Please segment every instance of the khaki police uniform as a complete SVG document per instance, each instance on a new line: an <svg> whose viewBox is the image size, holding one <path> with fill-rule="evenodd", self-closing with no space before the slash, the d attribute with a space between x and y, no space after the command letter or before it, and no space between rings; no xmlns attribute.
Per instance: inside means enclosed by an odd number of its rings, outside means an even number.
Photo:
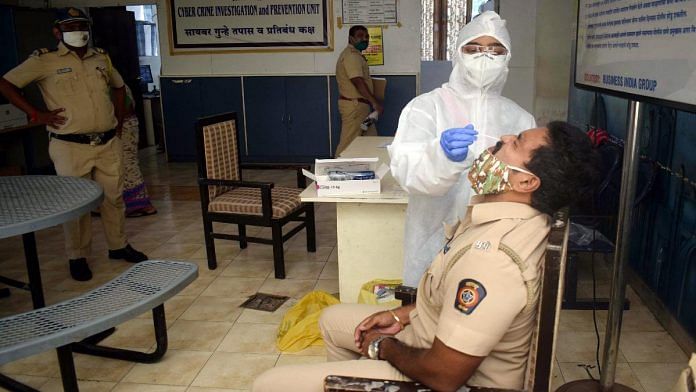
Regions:
<svg viewBox="0 0 696 392"><path fill-rule="evenodd" d="M110 89L124 87L123 79L112 65L108 56L103 50L89 47L82 59L61 42L55 51L44 49L37 50L25 61L4 75L5 79L20 89L33 82L37 82L48 110L66 109L59 114L66 118L65 124L57 128L46 126L50 132L60 135L76 135L101 133L113 130L117 125L113 104L110 97ZM117 136L102 145L84 144L51 138L49 152L58 175L89 178L98 182L104 189L104 200L100 209L105 233L109 248L115 250L127 246L124 231L124 205L122 197L123 177L121 142ZM87 214L76 221L65 224L66 250L70 259L88 257L91 245L91 216Z"/></svg>
<svg viewBox="0 0 696 392"><path fill-rule="evenodd" d="M471 205L466 217L455 226L446 229L447 243L420 281L415 309L410 314L410 324L395 337L407 345L418 348L430 348L435 337L451 348L465 354L486 357L466 384L472 386L511 389L523 389L532 334L535 327L542 266L550 225L550 217L525 204L497 202ZM254 391L279 391L288 385L302 391L321 391L324 377L330 374L409 381L409 379L386 361L361 360L354 343L354 328L366 317L385 308L377 305L341 304L329 308L323 313L320 322L329 362L310 365L299 365L273 368L259 377L254 384Z"/></svg>
<svg viewBox="0 0 696 392"><path fill-rule="evenodd" d="M369 68L365 59L360 52L354 46L349 44L341 53L336 65L336 78L339 94L338 107L341 118L341 129L340 140L336 150L336 155L340 154L355 138L363 134L360 125L370 113L370 105L357 89L350 79L357 77L362 77L365 81L370 93L374 93L373 83L369 72ZM377 131L373 123L364 134L373 136L377 136Z"/></svg>

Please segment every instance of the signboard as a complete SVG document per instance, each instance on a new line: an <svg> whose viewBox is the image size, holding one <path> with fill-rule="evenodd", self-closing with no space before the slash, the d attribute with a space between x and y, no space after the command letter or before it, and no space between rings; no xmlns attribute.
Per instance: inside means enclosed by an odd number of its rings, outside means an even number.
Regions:
<svg viewBox="0 0 696 392"><path fill-rule="evenodd" d="M331 11L328 7L328 0L170 0L171 31L173 44L171 50L194 48L198 49L265 50L281 49L285 50L330 49L330 37L331 31L329 27Z"/></svg>
<svg viewBox="0 0 696 392"><path fill-rule="evenodd" d="M342 21L344 24L363 25L371 24L373 25L398 24L397 9L397 0L342 0Z"/></svg>
<svg viewBox="0 0 696 392"><path fill-rule="evenodd" d="M576 86L636 100L651 102L690 111L696 111L696 1L684 0L579 0L575 78Z"/></svg>
<svg viewBox="0 0 696 392"><path fill-rule="evenodd" d="M367 27L370 38L369 39L369 45L367 49L362 52L367 62L368 66L384 65L383 35L382 31L382 27Z"/></svg>

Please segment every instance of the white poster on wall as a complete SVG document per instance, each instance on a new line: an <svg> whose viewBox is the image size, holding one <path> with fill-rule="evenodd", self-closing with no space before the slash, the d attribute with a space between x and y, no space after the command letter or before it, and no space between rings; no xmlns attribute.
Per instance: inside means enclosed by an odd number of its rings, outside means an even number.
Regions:
<svg viewBox="0 0 696 392"><path fill-rule="evenodd" d="M171 20L172 52L178 49L239 50L255 50L292 49L299 50L331 48L330 10L327 5L328 0L169 0Z"/></svg>
<svg viewBox="0 0 696 392"><path fill-rule="evenodd" d="M690 110L696 109L696 0L652 0L648 1L626 0L579 0L575 82L581 87L619 93L629 98L638 99L658 100L665 104Z"/></svg>
<svg viewBox="0 0 696 392"><path fill-rule="evenodd" d="M373 25L398 24L397 9L397 0L342 0L342 20L344 24L369 24Z"/></svg>

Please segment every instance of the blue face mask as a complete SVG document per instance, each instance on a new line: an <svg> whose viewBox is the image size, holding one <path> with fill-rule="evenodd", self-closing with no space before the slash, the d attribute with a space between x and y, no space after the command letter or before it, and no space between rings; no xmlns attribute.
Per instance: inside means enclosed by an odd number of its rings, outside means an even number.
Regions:
<svg viewBox="0 0 696 392"><path fill-rule="evenodd" d="M368 41L360 41L356 43L355 42L354 46L357 50L362 51L364 51L369 46Z"/></svg>

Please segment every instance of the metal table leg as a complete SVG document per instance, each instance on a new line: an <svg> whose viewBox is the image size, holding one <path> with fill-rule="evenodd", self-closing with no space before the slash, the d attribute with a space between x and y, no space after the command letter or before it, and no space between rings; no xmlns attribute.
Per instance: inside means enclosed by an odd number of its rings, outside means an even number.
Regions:
<svg viewBox="0 0 696 392"><path fill-rule="evenodd" d="M30 290L32 297L32 301L34 309L40 308L45 306L45 302L44 298L38 257L34 232L22 234L27 269L28 273Z"/></svg>

